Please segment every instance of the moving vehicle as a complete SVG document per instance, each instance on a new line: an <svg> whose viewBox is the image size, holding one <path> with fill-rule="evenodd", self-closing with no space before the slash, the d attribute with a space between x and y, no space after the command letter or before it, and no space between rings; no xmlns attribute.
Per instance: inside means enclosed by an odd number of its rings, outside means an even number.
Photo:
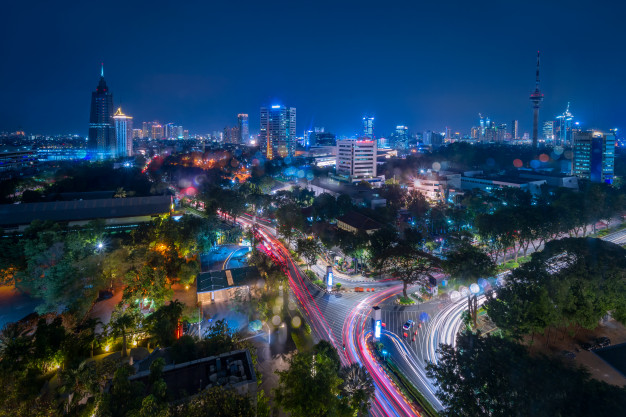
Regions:
<svg viewBox="0 0 626 417"><path fill-rule="evenodd" d="M414 323L413 320L409 320L403 325L403 329L405 330L409 330L412 327Z"/></svg>

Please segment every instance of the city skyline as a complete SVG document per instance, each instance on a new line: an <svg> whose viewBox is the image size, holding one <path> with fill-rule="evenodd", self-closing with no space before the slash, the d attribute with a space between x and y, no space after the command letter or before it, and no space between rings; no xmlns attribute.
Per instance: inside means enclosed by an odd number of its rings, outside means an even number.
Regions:
<svg viewBox="0 0 626 417"><path fill-rule="evenodd" d="M360 122L365 114L376 117L377 136L389 135L396 125L405 125L415 132L451 127L454 131L468 131L476 123L479 111L498 121L519 120L521 133L532 130L532 114L527 93L533 88L536 50L542 51L542 91L545 95L539 122L555 119L569 102L584 126L608 130L625 124L620 102L626 88L619 80L619 63L626 59L617 46L625 31L615 20L622 5L585 10L580 1L568 4L568 9L529 2L474 9L469 5L398 5L394 8L336 6L328 8L300 5L287 9L280 4L261 6L250 2L241 11L227 5L192 4L177 6L157 3L148 10L133 4L125 14L151 16L172 13L186 30L175 35L144 27L143 22L130 29L126 43L116 34L94 34L97 38L84 52L85 41L75 34L89 26L91 8L86 5L61 12L44 3L35 17L18 4L8 6L9 23L0 30L8 41L5 54L7 61L29 63L0 68L0 130L86 134L84 102L92 88L100 61L107 65L107 81L118 101L137 120L173 120L200 134L232 125L237 113L250 113L250 133L257 133L259 106L289 103L299 109L298 132L320 125L339 135L352 136L361 130ZM292 58L286 65L275 65L276 50L263 57L251 40L263 21L282 24L294 37L286 41ZM239 15L243 29L230 39L222 30L225 24L217 16ZM43 110L51 94L63 94L65 101L59 109ZM573 30L567 16L579 16L583 10L589 21ZM536 24L533 31L526 31L527 22L535 16L558 16ZM368 47L368 63L364 64L356 49L357 41ZM177 59L146 60L146 56L171 51ZM14 34L27 17L33 17L27 33L19 37ZM315 41L301 26L300 16L314 25ZM112 6L101 18L114 24L118 21ZM213 16L212 25L195 27L200 16ZM377 28L369 34L359 29L364 20ZM230 54L234 44L243 44L236 59ZM45 32L55 44L37 43ZM606 56L612 64L599 66L597 56ZM380 69L391 65L392 71L382 78ZM564 36L575 47L561 48ZM267 41L276 41L277 33L267 33ZM329 27L327 31L318 31L315 27ZM55 89L47 89L54 79ZM40 67L47 67L42 77Z"/></svg>

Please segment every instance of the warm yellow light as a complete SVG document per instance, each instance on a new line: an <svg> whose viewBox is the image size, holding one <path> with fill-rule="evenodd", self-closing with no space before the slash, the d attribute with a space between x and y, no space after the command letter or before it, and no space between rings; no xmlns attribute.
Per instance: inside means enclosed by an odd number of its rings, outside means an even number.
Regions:
<svg viewBox="0 0 626 417"><path fill-rule="evenodd" d="M106 345L104 348L104 349L107 353L110 349L110 345Z"/></svg>

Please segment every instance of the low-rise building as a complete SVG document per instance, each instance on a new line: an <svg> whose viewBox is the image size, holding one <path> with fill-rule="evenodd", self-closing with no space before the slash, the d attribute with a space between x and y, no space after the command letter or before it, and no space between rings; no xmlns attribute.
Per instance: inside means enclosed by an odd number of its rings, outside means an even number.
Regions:
<svg viewBox="0 0 626 417"><path fill-rule="evenodd" d="M352 211L345 215L337 218L337 228L356 234L360 232L364 232L371 235L382 227L378 222L360 213Z"/></svg>
<svg viewBox="0 0 626 417"><path fill-rule="evenodd" d="M240 350L228 352L217 356L213 356L176 364L167 361L169 349L161 350L156 349L152 354L142 361L136 364L138 372L128 378L132 381L143 382L145 387L150 386L150 364L160 357L166 359L166 364L163 368L161 376L166 384L169 397L178 400L191 395L195 395L208 388L219 386L236 391L239 395L248 395L253 402L256 401L257 379L249 350Z"/></svg>
<svg viewBox="0 0 626 417"><path fill-rule="evenodd" d="M216 302L221 302L234 299L237 294L242 291L244 294L249 295L251 286L256 285L260 278L257 267L244 267L226 270L219 270L200 273L197 277L197 299L200 304Z"/></svg>
<svg viewBox="0 0 626 417"><path fill-rule="evenodd" d="M516 177L498 176L491 177L483 176L475 176L469 177L463 176L461 179L461 189L466 190L479 189L488 192L508 187L517 188L530 192L532 194L536 194L540 193L542 184L546 184L546 180L535 180Z"/></svg>
<svg viewBox="0 0 626 417"><path fill-rule="evenodd" d="M70 226L82 226L93 220L102 219L107 226L124 225L129 225L147 222L160 215L169 214L173 208L172 196L149 196L145 197L107 198L82 200L11 204L0 205L0 227L6 231L23 230L29 226L34 220L49 221L64 223Z"/></svg>

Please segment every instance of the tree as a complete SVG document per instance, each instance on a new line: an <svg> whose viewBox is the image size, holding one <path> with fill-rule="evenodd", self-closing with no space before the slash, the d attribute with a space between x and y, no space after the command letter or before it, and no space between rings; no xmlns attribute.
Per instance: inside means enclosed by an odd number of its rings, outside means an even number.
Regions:
<svg viewBox="0 0 626 417"><path fill-rule="evenodd" d="M342 395L349 399L351 408L361 415L367 415L370 407L370 401L374 398L375 388L372 378L364 367L357 363L354 363L341 369L340 376L343 380L340 388Z"/></svg>
<svg viewBox="0 0 626 417"><path fill-rule="evenodd" d="M153 304L157 307L163 305L166 299L170 299L173 294L170 284L167 281L165 271L161 268L145 265L138 270L134 269L126 274L124 281L127 286L124 290L123 298L126 302L143 305L146 303Z"/></svg>
<svg viewBox="0 0 626 417"><path fill-rule="evenodd" d="M485 306L489 315L500 328L516 337L532 332L543 331L551 326L594 329L602 317L610 311L615 319L626 322L626 250L610 242L589 238L567 238L548 242L542 252L533 253L531 261L514 270L507 280L507 285L498 290L498 297L489 299Z"/></svg>
<svg viewBox="0 0 626 417"><path fill-rule="evenodd" d="M288 243L291 243L291 240L294 235L293 229L301 230L304 225L304 221L300 207L293 203L288 203L280 206L276 212L276 217L278 221L278 232L288 240Z"/></svg>
<svg viewBox="0 0 626 417"><path fill-rule="evenodd" d="M127 349L127 337L129 330L135 329L140 319L136 312L129 310L124 311L119 311L115 312L109 324L110 324L113 334L122 337L122 351L121 356L125 358L128 354Z"/></svg>
<svg viewBox="0 0 626 417"><path fill-rule="evenodd" d="M466 332L458 335L456 348L443 344L439 346L439 363L427 365L427 375L435 380L437 395L445 406L441 416L494 417L517 416L547 417L551 416L622 415L626 410L626 389L590 380L588 373L580 368L572 368L558 361L542 356L530 356L524 347L510 340L492 336L483 336ZM595 408L601 406L601 411Z"/></svg>
<svg viewBox="0 0 626 417"><path fill-rule="evenodd" d="M322 353L297 352L289 361L289 369L275 372L279 377L279 384L275 391L275 402L287 413L293 417L320 417L340 415L349 415L350 411L347 401L338 398L342 381L338 374L335 362Z"/></svg>
<svg viewBox="0 0 626 417"><path fill-rule="evenodd" d="M397 246L391 247L383 258L383 266L393 277L403 282L403 296L408 299L407 289L409 284L418 284L427 285L430 278L434 279L433 274L440 269L440 260L436 257L426 252L420 250L410 245L401 242Z"/></svg>
<svg viewBox="0 0 626 417"><path fill-rule="evenodd" d="M177 300L174 300L168 304L160 307L146 319L147 329L150 335L156 342L158 346L167 347L172 345L176 339L176 331L184 309L184 304Z"/></svg>
<svg viewBox="0 0 626 417"><path fill-rule="evenodd" d="M297 240L297 247L296 251L306 260L307 264L307 270L311 265L315 264L317 257L321 252L320 244L314 239L308 239L304 238Z"/></svg>
<svg viewBox="0 0 626 417"><path fill-rule="evenodd" d="M104 396L102 404L102 415L121 416L126 416L128 412L139 409L142 403L144 388L143 383L136 381L131 381L127 378L134 374L134 368L127 364L118 367L114 374L111 388L109 393Z"/></svg>
<svg viewBox="0 0 626 417"><path fill-rule="evenodd" d="M452 276L466 281L475 280L481 277L485 277L493 275L496 269L495 262L486 254L480 249L468 243L463 243L453 251L447 254L447 258L442 264L444 271Z"/></svg>
<svg viewBox="0 0 626 417"><path fill-rule="evenodd" d="M250 398L239 394L234 390L216 386L203 391L199 394L179 405L174 406L172 411L173 417L203 417L207 416L222 417L253 417L257 415Z"/></svg>
<svg viewBox="0 0 626 417"><path fill-rule="evenodd" d="M66 397L65 413L70 413L75 411L81 402L89 396L97 394L99 391L95 365L82 361L77 368L71 368L63 371L60 375L61 384L58 391Z"/></svg>

